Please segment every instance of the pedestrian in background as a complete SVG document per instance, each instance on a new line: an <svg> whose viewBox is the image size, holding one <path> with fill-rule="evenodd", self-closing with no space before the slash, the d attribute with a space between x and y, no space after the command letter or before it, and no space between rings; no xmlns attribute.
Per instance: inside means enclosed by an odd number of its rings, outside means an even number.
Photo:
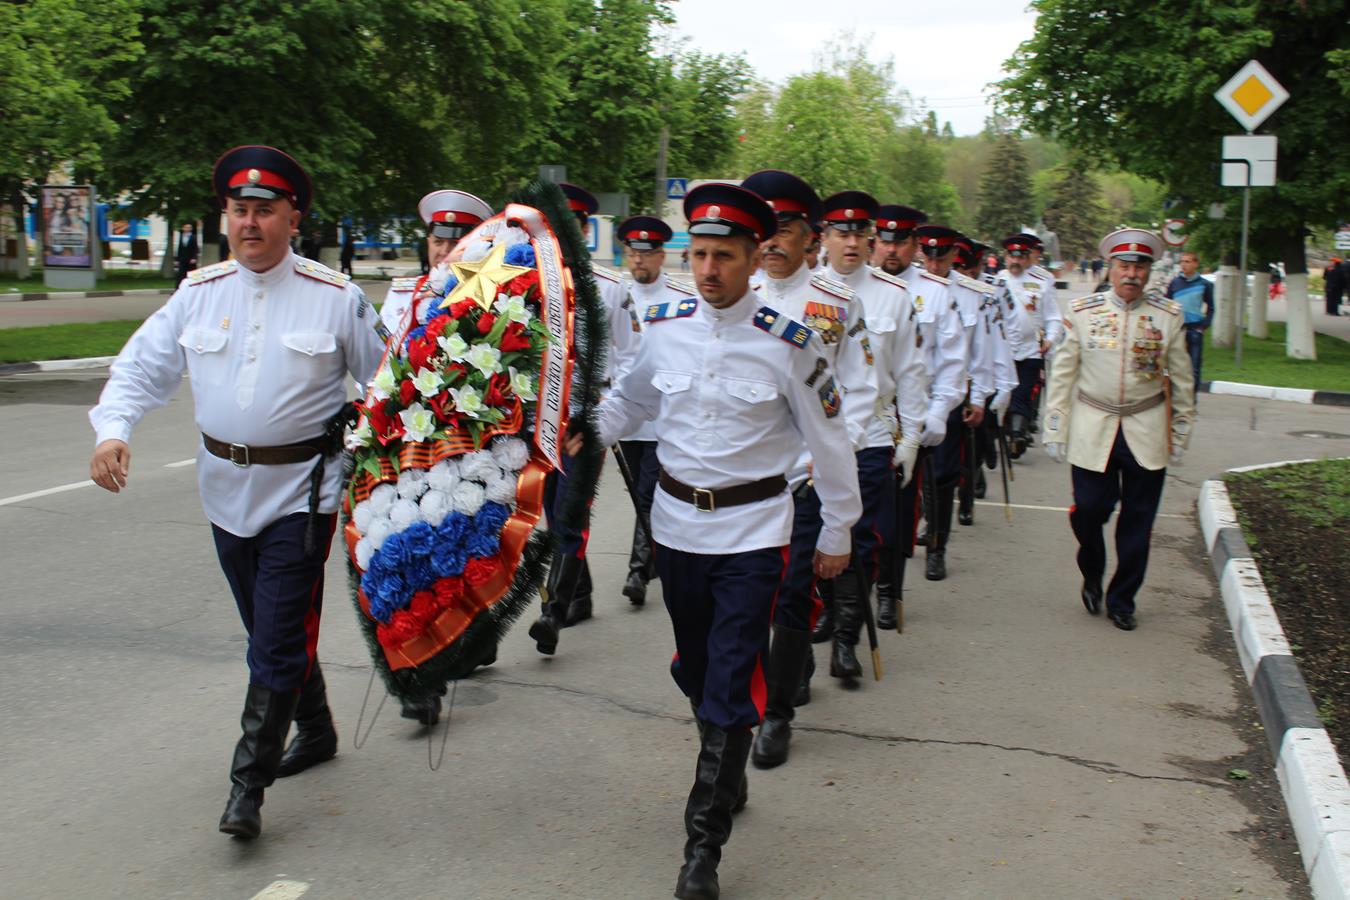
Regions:
<svg viewBox="0 0 1350 900"><path fill-rule="evenodd" d="M175 254L176 266L175 280L178 285L187 277L187 273L198 267L199 247L194 223L185 223L181 226Z"/></svg>
<svg viewBox="0 0 1350 900"><path fill-rule="evenodd" d="M1199 274L1199 261L1196 252L1184 251L1180 258L1181 273L1173 278L1166 289L1166 296L1181 304L1184 316L1186 350L1191 359L1195 385L1200 385L1204 334L1212 322L1214 311L1214 285Z"/></svg>

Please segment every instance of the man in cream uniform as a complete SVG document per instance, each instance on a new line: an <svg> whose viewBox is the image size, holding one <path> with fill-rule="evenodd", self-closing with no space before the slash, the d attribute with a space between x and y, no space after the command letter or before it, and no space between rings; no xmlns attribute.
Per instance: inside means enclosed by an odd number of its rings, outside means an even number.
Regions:
<svg viewBox="0 0 1350 900"><path fill-rule="evenodd" d="M1162 243L1153 233L1125 228L1107 235L1100 243L1100 255L1109 261L1111 290L1074 301L1065 320L1066 339L1057 353L1049 387L1044 430L1045 450L1055 461L1071 463L1074 504L1069 520L1080 547L1076 558L1083 577L1082 600L1090 614L1100 613L1107 554L1102 529L1119 501L1121 507L1116 530L1117 569L1105 594L1108 616L1118 628L1129 631L1136 627L1134 598L1144 579L1152 526L1161 497L1168 462L1179 464L1190 435L1195 412L1193 372L1185 342L1184 318L1179 303L1145 291L1152 263L1161 252Z"/></svg>

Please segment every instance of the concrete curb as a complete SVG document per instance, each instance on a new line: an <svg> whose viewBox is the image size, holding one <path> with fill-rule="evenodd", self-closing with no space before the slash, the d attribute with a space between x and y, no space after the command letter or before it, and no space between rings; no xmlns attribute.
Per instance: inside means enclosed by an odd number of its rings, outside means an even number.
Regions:
<svg viewBox="0 0 1350 900"><path fill-rule="evenodd" d="M0 365L0 375L9 375L39 372L73 371L103 368L109 366L116 359L115 355L99 357L73 359L51 360L5 364Z"/></svg>
<svg viewBox="0 0 1350 900"><path fill-rule="evenodd" d="M171 296L175 289L132 289L130 290L98 290L85 292L77 291L59 291L24 293L0 293L0 302L14 302L35 301L53 299L79 299L102 298L129 296Z"/></svg>
<svg viewBox="0 0 1350 900"><path fill-rule="evenodd" d="M1199 496L1199 515L1205 543L1211 555L1244 673L1250 686L1277 764L1276 771L1314 896L1320 900L1350 900L1350 786L1297 665L1221 479L1206 480ZM1246 467L1236 472L1294 464L1290 461L1266 466Z"/></svg>
<svg viewBox="0 0 1350 900"><path fill-rule="evenodd" d="M1346 406L1350 406L1350 392L1323 391L1310 389L1288 388L1223 381L1201 382L1201 392L1241 396L1262 399L1269 399L1306 404Z"/></svg>

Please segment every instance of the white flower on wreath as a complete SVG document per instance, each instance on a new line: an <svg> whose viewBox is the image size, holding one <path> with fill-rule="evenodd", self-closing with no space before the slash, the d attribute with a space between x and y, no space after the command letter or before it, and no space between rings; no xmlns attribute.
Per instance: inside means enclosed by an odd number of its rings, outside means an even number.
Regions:
<svg viewBox="0 0 1350 900"><path fill-rule="evenodd" d="M416 402L399 413L405 430L404 439L413 442L421 442L427 440L436 429L436 419L432 410Z"/></svg>
<svg viewBox="0 0 1350 900"><path fill-rule="evenodd" d="M442 336L438 338L438 344L451 362L459 362L464 360L470 349L469 345L457 332L448 336Z"/></svg>
<svg viewBox="0 0 1350 900"><path fill-rule="evenodd" d="M396 388L396 382L392 369L388 364L380 368L370 383L370 390L373 396L379 400L389 399L392 395Z"/></svg>
<svg viewBox="0 0 1350 900"><path fill-rule="evenodd" d="M500 349L485 343L476 343L466 356L466 361L480 372L486 379L502 370L500 365L501 353Z"/></svg>
<svg viewBox="0 0 1350 900"><path fill-rule="evenodd" d="M451 388L450 393L454 402L455 408L465 415L476 418L486 410L482 395L474 387L467 385L462 388Z"/></svg>
<svg viewBox="0 0 1350 900"><path fill-rule="evenodd" d="M508 296L503 293L498 296L494 304L499 314L506 317L512 322L527 325L531 319L531 315L525 305L525 300L523 296Z"/></svg>
<svg viewBox="0 0 1350 900"><path fill-rule="evenodd" d="M348 435L345 441L346 449L354 450L371 445L374 439L373 428L367 420L363 419Z"/></svg>
<svg viewBox="0 0 1350 900"><path fill-rule="evenodd" d="M441 262L430 271L427 284L430 289L437 295L442 295L451 272L449 263Z"/></svg>
<svg viewBox="0 0 1350 900"><path fill-rule="evenodd" d="M442 377L440 373L432 369L419 369L412 381L413 385L421 396L429 399L434 397L440 393L442 384Z"/></svg>
<svg viewBox="0 0 1350 900"><path fill-rule="evenodd" d="M530 373L518 371L515 367L508 367L510 378L511 391L522 400L535 401L537 397L534 387L534 380Z"/></svg>

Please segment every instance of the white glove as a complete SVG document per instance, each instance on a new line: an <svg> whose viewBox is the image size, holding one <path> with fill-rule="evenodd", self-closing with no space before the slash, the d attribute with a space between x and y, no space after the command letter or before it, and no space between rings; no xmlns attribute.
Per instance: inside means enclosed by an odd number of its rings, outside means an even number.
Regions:
<svg viewBox="0 0 1350 900"><path fill-rule="evenodd" d="M896 471L901 475L901 487L907 486L912 479L916 468L916 462L919 449L919 443L917 439L907 437L896 446L893 461Z"/></svg>
<svg viewBox="0 0 1350 900"><path fill-rule="evenodd" d="M921 446L928 447L935 447L941 444L946 434L946 419L930 413L926 417L923 431L919 440Z"/></svg>
<svg viewBox="0 0 1350 900"><path fill-rule="evenodd" d="M1182 466L1185 452L1183 448L1176 446L1172 450L1169 456L1169 464L1173 466Z"/></svg>
<svg viewBox="0 0 1350 900"><path fill-rule="evenodd" d="M1062 463L1066 461L1066 456L1065 443L1061 442L1049 442L1044 444L1045 453L1057 463Z"/></svg>

